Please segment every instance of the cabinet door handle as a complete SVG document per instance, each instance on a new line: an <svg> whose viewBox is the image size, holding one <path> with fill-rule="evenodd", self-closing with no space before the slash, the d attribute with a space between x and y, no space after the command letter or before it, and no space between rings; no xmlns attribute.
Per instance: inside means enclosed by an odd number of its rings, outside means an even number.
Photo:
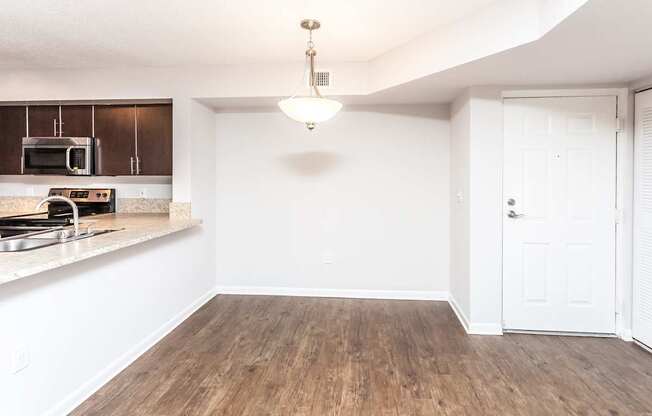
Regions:
<svg viewBox="0 0 652 416"><path fill-rule="evenodd" d="M71 150L74 148L71 146L66 149L65 162L66 168L68 171L69 172L74 173L75 171L72 167L70 163Z"/></svg>
<svg viewBox="0 0 652 416"><path fill-rule="evenodd" d="M55 119L53 119L53 128L54 126L53 131L54 129L53 137L56 137L57 135L57 120Z"/></svg>
<svg viewBox="0 0 652 416"><path fill-rule="evenodd" d="M130 157L130 167L131 175L135 174L134 173L134 157Z"/></svg>
<svg viewBox="0 0 652 416"><path fill-rule="evenodd" d="M136 174L139 175L140 175L140 160L138 156L136 156Z"/></svg>

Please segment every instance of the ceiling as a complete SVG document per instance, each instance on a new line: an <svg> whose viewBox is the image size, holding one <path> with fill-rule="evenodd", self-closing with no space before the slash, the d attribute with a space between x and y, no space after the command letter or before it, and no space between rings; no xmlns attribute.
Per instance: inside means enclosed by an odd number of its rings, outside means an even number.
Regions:
<svg viewBox="0 0 652 416"><path fill-rule="evenodd" d="M350 103L406 103L449 102L458 95L462 89L470 86L490 85L528 87L550 86L555 87L584 85L589 86L622 85L652 74L652 34L652 0L627 0L627 8L620 2L609 0L592 0L539 40L435 74L363 97L351 97Z"/></svg>
<svg viewBox="0 0 652 416"><path fill-rule="evenodd" d="M622 3L611 0L591 0L540 39L502 52L389 88L366 95L351 95L337 97L347 105L449 103L466 88L473 86L499 86L510 89L579 87L597 87L624 86L633 81L652 75L652 54L646 52L652 50L652 0L627 0L628 7L622 7ZM277 99L269 97L247 98L214 98L203 101L218 111L237 111L244 108L269 108L275 105Z"/></svg>
<svg viewBox="0 0 652 416"><path fill-rule="evenodd" d="M495 0L331 0L279 0L271 1L249 0L57 0L27 0L23 1L3 1L0 16L0 69L101 68L132 66L173 66L234 64L258 62L284 62L302 60L307 35L298 26L302 18L318 18L323 25L314 38L321 60L336 59L341 62L365 62L440 26L448 24L486 6Z"/></svg>
<svg viewBox="0 0 652 416"><path fill-rule="evenodd" d="M302 17L318 17L324 26L315 34L320 63L332 64L337 82L330 94L345 94L339 97L346 104L448 103L469 86L496 85L517 88L583 86L621 86L652 73L652 28L652 0L627 0L627 7L615 0L565 0L564 4L579 4L548 30L533 36L528 29L542 22L519 13L518 6L527 5L532 8L563 4L554 0L383 0L381 8L376 0L333 0L318 2L313 0L241 1L221 0L111 0L27 0L19 2L3 1L0 17L0 70L7 69L4 81L11 86L11 70L36 69L49 73L54 68L98 68L111 72L145 66L147 71L170 71L171 78L194 68L192 80L182 81L189 95L206 97L204 101L216 109L269 108L297 82L287 69L302 60L306 34L297 26ZM77 71L55 71L68 74L57 78L65 91L66 79L76 80ZM498 48L481 48L497 42ZM459 53L478 50L474 56Z"/></svg>

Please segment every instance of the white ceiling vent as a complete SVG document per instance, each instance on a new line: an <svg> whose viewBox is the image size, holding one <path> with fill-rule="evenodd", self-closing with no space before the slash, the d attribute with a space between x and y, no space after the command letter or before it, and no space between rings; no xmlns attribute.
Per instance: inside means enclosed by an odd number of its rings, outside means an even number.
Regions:
<svg viewBox="0 0 652 416"><path fill-rule="evenodd" d="M314 75L315 79L315 84L318 88L322 88L326 89L332 87L333 80L332 77L332 73L329 71L315 71ZM308 78L308 85L310 81Z"/></svg>

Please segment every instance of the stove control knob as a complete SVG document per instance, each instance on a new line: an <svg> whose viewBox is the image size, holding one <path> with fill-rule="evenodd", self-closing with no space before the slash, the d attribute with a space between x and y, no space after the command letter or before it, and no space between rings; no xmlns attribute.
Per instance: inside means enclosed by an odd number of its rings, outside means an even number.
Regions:
<svg viewBox="0 0 652 416"><path fill-rule="evenodd" d="M101 195L101 193L96 193L96 197L98 197L98 199Z"/></svg>
<svg viewBox="0 0 652 416"><path fill-rule="evenodd" d="M103 193L102 195L103 197L107 197L108 196L107 193Z"/></svg>

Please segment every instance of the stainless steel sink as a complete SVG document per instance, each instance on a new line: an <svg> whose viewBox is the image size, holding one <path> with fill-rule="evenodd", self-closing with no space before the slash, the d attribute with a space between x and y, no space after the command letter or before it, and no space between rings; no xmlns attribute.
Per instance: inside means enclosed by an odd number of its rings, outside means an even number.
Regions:
<svg viewBox="0 0 652 416"><path fill-rule="evenodd" d="M57 244L61 241L57 239L41 239L23 238L14 239L0 240L0 252L9 252L24 251L48 246Z"/></svg>
<svg viewBox="0 0 652 416"><path fill-rule="evenodd" d="M12 237L0 238L0 252L11 252L24 251L70 242L116 231L120 231L115 229L93 230L88 229L75 237L74 230L67 228L57 227L53 229L48 229Z"/></svg>

